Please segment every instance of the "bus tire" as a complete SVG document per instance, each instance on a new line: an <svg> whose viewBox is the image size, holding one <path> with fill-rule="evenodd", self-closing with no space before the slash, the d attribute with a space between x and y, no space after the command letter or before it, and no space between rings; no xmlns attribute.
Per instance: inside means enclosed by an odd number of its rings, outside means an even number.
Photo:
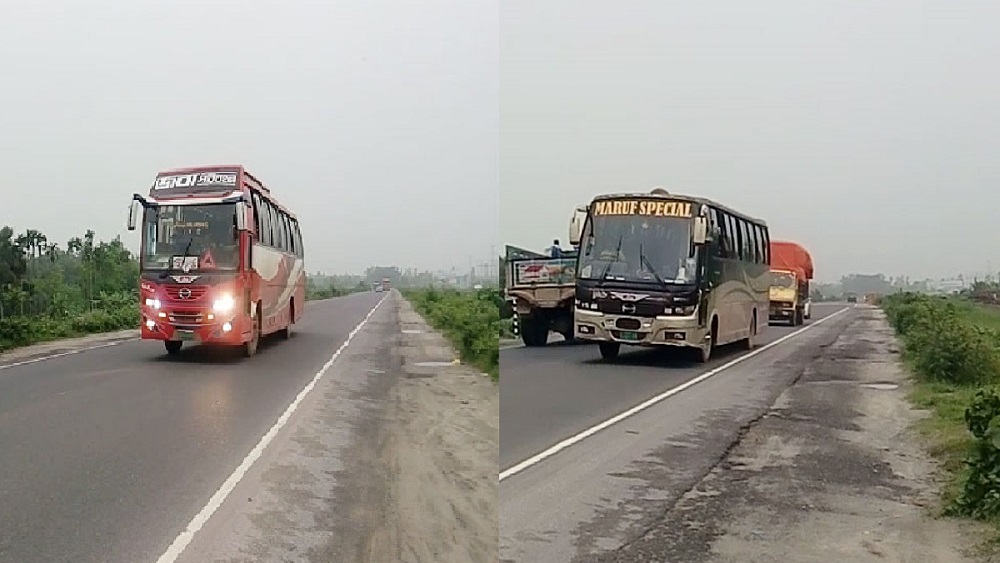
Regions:
<svg viewBox="0 0 1000 563"><path fill-rule="evenodd" d="M611 360L616 359L620 351L620 344L616 342L599 342L599 348L601 355L604 360Z"/></svg>
<svg viewBox="0 0 1000 563"><path fill-rule="evenodd" d="M718 320L716 316L712 320L711 329L709 335L709 340L707 344L702 344L698 351L698 361L701 363L707 363L710 361L713 354L718 333Z"/></svg>
<svg viewBox="0 0 1000 563"><path fill-rule="evenodd" d="M755 339L757 331L757 316L755 310L751 318L750 331L748 336L743 342L743 348L748 351L753 350L756 345Z"/></svg>
<svg viewBox="0 0 1000 563"><path fill-rule="evenodd" d="M255 307L255 316L253 320L253 326L251 339L243 345L243 352L245 357L251 357L256 354L261 336L262 317L260 305L258 303Z"/></svg>
<svg viewBox="0 0 1000 563"><path fill-rule="evenodd" d="M168 340L164 342L166 352L170 355L175 355L179 353L183 345L183 341L174 341Z"/></svg>
<svg viewBox="0 0 1000 563"><path fill-rule="evenodd" d="M290 307L288 325L282 330L281 334L283 339L287 340L291 338L293 330L292 325L294 323L295 315L295 304L293 299L288 307Z"/></svg>

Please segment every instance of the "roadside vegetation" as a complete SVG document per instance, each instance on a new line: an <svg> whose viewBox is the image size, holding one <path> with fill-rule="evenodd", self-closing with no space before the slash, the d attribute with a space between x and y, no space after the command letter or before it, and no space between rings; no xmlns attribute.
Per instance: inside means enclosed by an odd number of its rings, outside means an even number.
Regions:
<svg viewBox="0 0 1000 563"><path fill-rule="evenodd" d="M948 480L943 492L946 515L967 517L992 523L1000 532L1000 308L982 305L960 298L931 296L914 293L898 293L883 298L880 304L904 345L903 358L915 375L916 383L911 399L916 406L930 410L931 416L920 423L919 429L928 440L931 453L941 461Z"/></svg>
<svg viewBox="0 0 1000 563"><path fill-rule="evenodd" d="M502 297L498 288L488 288L472 291L432 288L404 290L403 294L428 323L441 332L456 346L464 362L473 365L487 373L496 381L499 376L499 335L502 331L499 314Z"/></svg>

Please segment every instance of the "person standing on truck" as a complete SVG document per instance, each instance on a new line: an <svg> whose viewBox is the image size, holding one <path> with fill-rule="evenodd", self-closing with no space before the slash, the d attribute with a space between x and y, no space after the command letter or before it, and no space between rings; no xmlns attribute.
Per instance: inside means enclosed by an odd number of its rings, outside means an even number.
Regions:
<svg viewBox="0 0 1000 563"><path fill-rule="evenodd" d="M550 252L550 257L555 258L563 258L563 252L561 248L559 240L555 239L553 242L553 246L551 246L549 250Z"/></svg>

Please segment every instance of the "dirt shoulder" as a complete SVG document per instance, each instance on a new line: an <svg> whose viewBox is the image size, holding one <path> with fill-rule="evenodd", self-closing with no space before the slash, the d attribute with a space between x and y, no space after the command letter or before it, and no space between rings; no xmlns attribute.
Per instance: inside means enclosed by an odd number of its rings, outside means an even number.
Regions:
<svg viewBox="0 0 1000 563"><path fill-rule="evenodd" d="M460 563L497 561L497 511L499 423L499 390L489 377L463 365L451 363L455 353L440 334L432 331L397 292L393 292L331 367L257 461L191 543L178 563L288 561L382 563ZM422 367L415 364L424 361L443 361L445 366Z"/></svg>
<svg viewBox="0 0 1000 563"><path fill-rule="evenodd" d="M499 387L475 368L453 363L458 356L448 341L427 324L406 300L399 298L396 302L402 335L399 348L404 376L392 392L398 415L393 438L400 468L397 506L400 523L401 562L467 563L473 561L496 561L498 552L498 505ZM421 362L439 362L447 365L420 366Z"/></svg>
<svg viewBox="0 0 1000 563"><path fill-rule="evenodd" d="M840 337L819 356L761 419L752 425L727 457L673 507L665 521L633 543L626 551L658 553L675 562L756 562L793 561L797 563L848 561L861 563L890 561L952 563L976 561L970 551L985 534L976 525L930 517L939 497L936 465L921 447L912 425L927 413L913 409L906 401L909 379L899 363L897 343L880 310L865 307Z"/></svg>

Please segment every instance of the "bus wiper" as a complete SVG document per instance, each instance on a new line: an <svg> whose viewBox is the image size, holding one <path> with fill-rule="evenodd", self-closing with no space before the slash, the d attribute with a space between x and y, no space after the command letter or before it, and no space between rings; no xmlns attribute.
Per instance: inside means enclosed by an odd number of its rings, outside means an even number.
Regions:
<svg viewBox="0 0 1000 563"><path fill-rule="evenodd" d="M182 268L187 257L191 246L192 245L194 236L192 236L186 246L184 252L182 256L181 265ZM174 269L171 263L167 269L161 274L160 278L165 279Z"/></svg>
<svg viewBox="0 0 1000 563"><path fill-rule="evenodd" d="M663 279L658 273L649 260L645 255L643 251L643 245L640 241L639 248L639 256L641 264L648 268L650 273L652 274L660 285L666 286L667 284Z"/></svg>
<svg viewBox="0 0 1000 563"><path fill-rule="evenodd" d="M603 284L613 264L619 261L619 256L621 247L623 240L624 233L621 233L614 253L614 257L611 261L610 259L602 272L599 280L599 284Z"/></svg>

